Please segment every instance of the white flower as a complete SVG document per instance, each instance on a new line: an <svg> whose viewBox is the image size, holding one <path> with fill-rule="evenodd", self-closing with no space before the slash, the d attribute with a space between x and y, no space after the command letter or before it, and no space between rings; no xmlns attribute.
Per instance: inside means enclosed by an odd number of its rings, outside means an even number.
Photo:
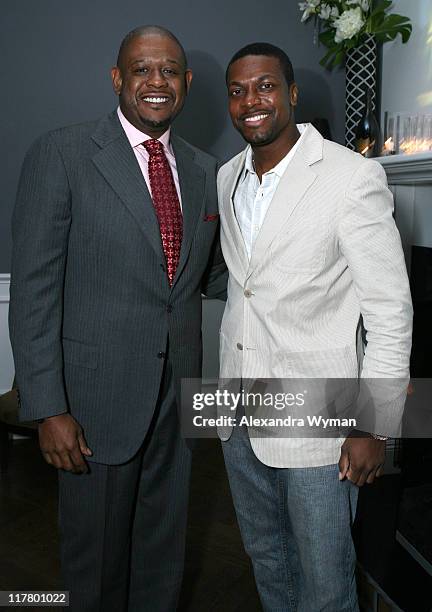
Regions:
<svg viewBox="0 0 432 612"><path fill-rule="evenodd" d="M369 10L370 6L370 0L346 0L346 5L351 5L360 6L362 10L366 13Z"/></svg>
<svg viewBox="0 0 432 612"><path fill-rule="evenodd" d="M328 20L331 15L331 7L327 4L325 4L321 6L319 14L319 17L324 20Z"/></svg>
<svg viewBox="0 0 432 612"><path fill-rule="evenodd" d="M299 10L304 11L302 16L301 21L302 22L306 21L311 15L316 13L318 5L320 4L321 0L308 0L305 2L299 2Z"/></svg>
<svg viewBox="0 0 432 612"><path fill-rule="evenodd" d="M337 6L335 6L331 8L331 17L333 18L337 18L339 15L339 10Z"/></svg>
<svg viewBox="0 0 432 612"><path fill-rule="evenodd" d="M335 42L338 43L351 38L360 31L364 24L363 14L361 8L357 6L357 8L344 11L334 22L334 26L336 29Z"/></svg>

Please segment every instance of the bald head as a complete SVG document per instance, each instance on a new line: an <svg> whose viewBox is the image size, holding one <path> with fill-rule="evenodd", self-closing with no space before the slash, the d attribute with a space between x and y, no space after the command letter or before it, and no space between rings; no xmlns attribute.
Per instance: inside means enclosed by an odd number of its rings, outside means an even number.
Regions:
<svg viewBox="0 0 432 612"><path fill-rule="evenodd" d="M170 31L162 26L152 25L144 25L136 28L129 32L123 39L120 46L117 59L117 67L122 68L125 51L132 40L139 37L144 38L148 36L158 36L164 38L168 38L178 46L184 64L183 68L187 69L187 58L183 47L175 35Z"/></svg>
<svg viewBox="0 0 432 612"><path fill-rule="evenodd" d="M119 97L120 108L125 118L136 128L152 138L159 138L169 127L182 108L192 79L192 71L186 68L186 60L183 48L177 39L170 31L158 26L142 26L131 31L122 41L116 66L112 68L111 73L114 91Z"/></svg>

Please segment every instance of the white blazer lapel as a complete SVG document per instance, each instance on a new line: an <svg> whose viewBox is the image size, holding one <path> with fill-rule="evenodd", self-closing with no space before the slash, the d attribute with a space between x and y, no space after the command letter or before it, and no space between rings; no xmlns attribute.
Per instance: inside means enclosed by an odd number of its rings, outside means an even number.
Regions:
<svg viewBox="0 0 432 612"><path fill-rule="evenodd" d="M243 237L236 217L233 198L235 189L240 175L243 169L247 149L245 149L239 157L237 163L224 186L222 196L227 227L232 241L236 248L238 255L240 264L243 269L243 275L245 274L249 264L248 257Z"/></svg>
<svg viewBox="0 0 432 612"><path fill-rule="evenodd" d="M265 255L271 243L284 226L306 192L316 179L316 174L311 167L313 163L322 159L323 137L310 125L304 138L281 178L266 215L260 231L256 239L252 252L247 274L247 279Z"/></svg>

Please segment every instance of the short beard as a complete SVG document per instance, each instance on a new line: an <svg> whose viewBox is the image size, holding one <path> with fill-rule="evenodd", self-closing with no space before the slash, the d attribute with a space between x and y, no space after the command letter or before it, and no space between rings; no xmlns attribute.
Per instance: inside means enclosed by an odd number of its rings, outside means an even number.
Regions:
<svg viewBox="0 0 432 612"><path fill-rule="evenodd" d="M281 130L277 130L273 120L266 132L261 134L257 133L251 138L247 140L240 129L238 130L246 142L252 146L260 147L261 146L265 146L270 144L276 140L280 134ZM288 119L288 123L290 122L293 115L293 108L290 104L290 111Z"/></svg>
<svg viewBox="0 0 432 612"><path fill-rule="evenodd" d="M254 137L247 140L245 139L248 144L256 146L263 146L269 144L275 140L276 135L272 132L273 133L261 134L256 134Z"/></svg>
<svg viewBox="0 0 432 612"><path fill-rule="evenodd" d="M163 121L155 121L147 119L140 117L140 120L143 126L159 130L164 129L168 129L172 123L173 117L170 117Z"/></svg>
<svg viewBox="0 0 432 612"><path fill-rule="evenodd" d="M242 136L247 143L253 146L264 146L270 144L277 138L278 134L273 121L272 122L265 131L257 132L253 133L246 138L246 137L240 128L239 131Z"/></svg>

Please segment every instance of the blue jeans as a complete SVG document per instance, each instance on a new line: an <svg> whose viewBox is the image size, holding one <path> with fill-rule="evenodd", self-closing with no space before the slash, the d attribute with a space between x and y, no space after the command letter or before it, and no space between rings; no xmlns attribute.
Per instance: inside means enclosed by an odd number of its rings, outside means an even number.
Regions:
<svg viewBox="0 0 432 612"><path fill-rule="evenodd" d="M338 481L338 464L309 468L273 468L265 465L257 459L251 447L246 426L234 428L231 438L222 444L232 495L245 549L252 561L255 578L263 609L268 612L358 612L358 607L355 578L355 552L351 534L351 526L354 519L358 493L357 487L349 481Z"/></svg>

